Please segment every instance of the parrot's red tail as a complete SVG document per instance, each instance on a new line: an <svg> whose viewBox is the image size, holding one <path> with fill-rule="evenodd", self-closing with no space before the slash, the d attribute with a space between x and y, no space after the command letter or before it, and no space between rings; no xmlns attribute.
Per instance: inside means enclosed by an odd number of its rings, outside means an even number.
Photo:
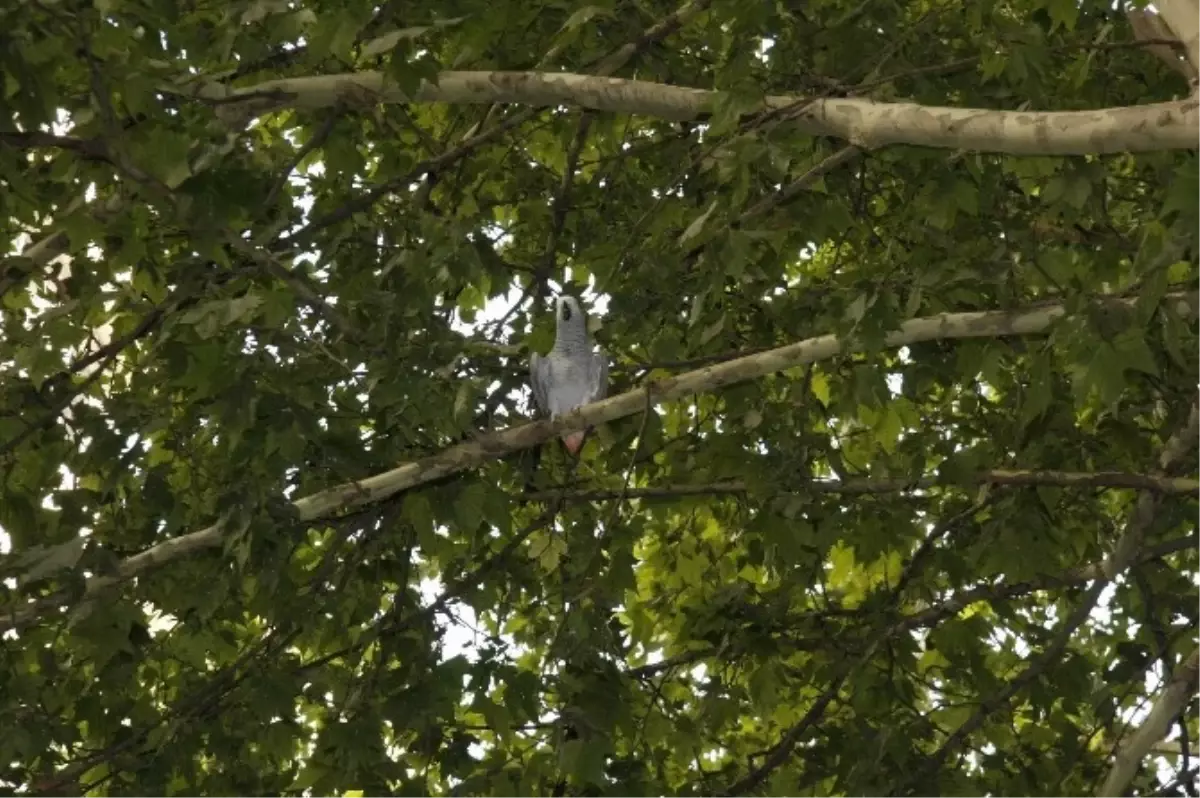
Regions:
<svg viewBox="0 0 1200 798"><path fill-rule="evenodd" d="M586 432L584 430L567 434L562 437L565 446L573 455L578 456L583 445Z"/></svg>

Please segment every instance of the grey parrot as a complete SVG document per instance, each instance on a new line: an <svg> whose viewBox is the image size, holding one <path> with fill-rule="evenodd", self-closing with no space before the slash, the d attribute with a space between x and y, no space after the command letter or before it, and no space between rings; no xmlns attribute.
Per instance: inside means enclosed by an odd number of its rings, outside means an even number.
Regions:
<svg viewBox="0 0 1200 798"><path fill-rule="evenodd" d="M531 354L530 371L534 399L540 410L552 419L568 414L575 409L605 397L607 389L609 365L603 353L594 353L586 325L586 318L577 300L570 296L558 296L555 301L556 339L552 350L544 357L535 353ZM571 454L578 455L587 430L565 433L561 438Z"/></svg>

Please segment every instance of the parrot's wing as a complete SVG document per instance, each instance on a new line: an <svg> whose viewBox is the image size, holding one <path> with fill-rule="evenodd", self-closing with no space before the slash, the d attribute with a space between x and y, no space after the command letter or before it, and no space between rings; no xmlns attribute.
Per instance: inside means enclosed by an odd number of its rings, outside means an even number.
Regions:
<svg viewBox="0 0 1200 798"><path fill-rule="evenodd" d="M607 394L609 365L608 360L603 351L601 351L592 355L587 370L588 388L588 402L594 402L603 399Z"/></svg>
<svg viewBox="0 0 1200 798"><path fill-rule="evenodd" d="M550 384L549 362L534 351L530 359L530 373L533 396L538 410L545 414L549 414L549 392Z"/></svg>

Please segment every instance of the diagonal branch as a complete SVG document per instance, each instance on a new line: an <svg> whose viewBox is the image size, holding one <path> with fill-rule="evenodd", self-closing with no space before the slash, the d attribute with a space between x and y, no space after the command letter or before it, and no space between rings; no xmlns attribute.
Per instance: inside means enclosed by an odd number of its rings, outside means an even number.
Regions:
<svg viewBox="0 0 1200 798"><path fill-rule="evenodd" d="M1095 794L1101 796L1128 795L1129 786L1142 760L1166 734L1172 723L1186 707L1196 689L1196 684L1200 674L1200 649L1192 649L1192 655L1179 665L1142 724L1120 751L1104 783Z"/></svg>
<svg viewBox="0 0 1200 798"><path fill-rule="evenodd" d="M327 115L322 124L313 132L308 141L298 148L286 166L281 172L272 186L262 204L264 208L269 209L273 206L276 199L288 182L292 173L311 152L323 146L335 127L342 114L335 111Z"/></svg>
<svg viewBox="0 0 1200 798"><path fill-rule="evenodd" d="M760 201L740 215L735 223L738 227L744 225L780 205L786 204L802 192L805 188L836 168L860 155L863 151L856 146L851 145L842 148L828 156L785 187Z"/></svg>
<svg viewBox="0 0 1200 798"><path fill-rule="evenodd" d="M0 443L0 455L14 450L32 436L52 426L67 409L98 380L123 351L156 329L173 309L179 306L183 300L177 297L168 300L149 311L129 333L79 358L66 369L49 377L44 384L59 384L63 386L64 395L51 406L47 412L36 420L28 421L23 429L11 438ZM96 364L100 364L81 381L68 387L66 385L71 376L79 373Z"/></svg>
<svg viewBox="0 0 1200 798"><path fill-rule="evenodd" d="M862 653L852 660L843 661L829 684L800 721L787 729L776 744L772 746L762 763L729 788L726 794L733 795L745 794L758 786L791 757L797 744L802 740L805 734L822 716L825 710L836 698L843 684L850 675L868 662L881 644L905 628L902 622L894 622L876 630ZM928 560L928 556L937 542L967 519L973 516L992 501L986 486L971 506L939 522L924 541L909 558L891 594L889 604L898 607L901 595L907 584Z"/></svg>
<svg viewBox="0 0 1200 798"><path fill-rule="evenodd" d="M649 28L633 42L626 43L609 55L602 58L591 71L598 75L611 75L627 64L634 58L652 45L660 41L681 28L688 21L709 7L712 0L688 0L677 9Z"/></svg>
<svg viewBox="0 0 1200 798"><path fill-rule="evenodd" d="M405 173L376 186L324 216L314 220L296 232L278 241L271 249L276 250L288 247L295 248L310 240L319 231L349 218L355 214L370 207L383 197L410 183L424 173L439 170L465 156L480 146L523 123L527 119L514 114L494 126L464 140L456 147L419 163Z"/></svg>
<svg viewBox="0 0 1200 798"><path fill-rule="evenodd" d="M303 663L297 667L296 671L309 671L362 649L385 634L398 632L446 610L447 606L478 584L482 578L498 568L503 567L529 537L551 524L557 511L553 510L543 513L520 531L497 552L482 555L475 566L459 577L450 581L435 600L424 606L400 616L386 615L368 629L363 631L349 646L319 656Z"/></svg>
<svg viewBox="0 0 1200 798"><path fill-rule="evenodd" d="M1072 612L1057 631L1053 640L1023 671L997 692L982 702L974 714L953 732L905 786L910 788L941 768L952 753L964 743L967 737L982 727L990 715L1008 705L1012 698L1041 675L1044 670L1064 653L1074 632L1087 620L1104 589L1136 559L1143 539L1152 522L1160 497L1145 491L1139 496L1124 533L1102 565L1102 570ZM1169 438L1159 458L1159 474L1167 474L1196 446L1200 423L1200 404L1193 403L1186 424Z"/></svg>
<svg viewBox="0 0 1200 798"><path fill-rule="evenodd" d="M854 342L825 335L685 373L585 406L559 419L530 422L451 446L441 452L358 481L336 486L291 502L300 521L311 521L373 504L405 491L482 465L545 442L560 435L630 416L643 410L647 402L662 403L749 381L797 366L835 357L854 348ZM1062 304L1046 304L1017 311L986 311L944 314L909 320L885 338L884 346L893 348L927 341L1044 334L1067 313ZM86 582L84 599L141 572L204 549L221 546L225 538L225 524L219 522L204 529L162 542L122 562L111 576L93 577ZM27 623L51 607L63 605L67 598L56 596L13 609L0 618L0 631ZM1184 315L1195 316L1200 297L1195 294L1174 293L1163 298ZM1106 299L1105 304L1133 306L1135 298Z"/></svg>
<svg viewBox="0 0 1200 798"><path fill-rule="evenodd" d="M1101 578L1095 580L1082 599L1059 628L1050 644L1037 656L1032 659L1024 670L998 691L982 702L970 718L951 733L937 750L901 789L888 794L895 794L919 784L921 780L935 774L952 754L963 744L968 736L980 728L992 714L1007 706L1012 698L1041 675L1048 667L1062 656L1075 632L1088 618L1108 581Z"/></svg>
<svg viewBox="0 0 1200 798"><path fill-rule="evenodd" d="M1154 744L1164 737L1171 724L1181 712L1200 684L1200 649L1196 649L1178 667L1141 726L1117 754L1116 759L1097 798L1120 798L1138 771L1138 766ZM1104 575L1109 582L1126 569L1138 553L1161 499L1150 493L1141 493L1128 528L1104 564ZM1158 473L1165 475L1176 471L1200 437L1200 394L1196 394L1188 413L1188 420L1166 443L1158 460Z"/></svg>
<svg viewBox="0 0 1200 798"><path fill-rule="evenodd" d="M820 718L829 704L833 702L848 676L868 660L881 645L899 633L921 627L931 626L959 612L971 602L999 598L1010 598L1042 589L1090 581L1102 573L1102 564L1092 564L1037 581L1011 585L986 586L966 600L961 595L917 614L904 617L874 634L861 654L852 660L841 665L829 684L815 700L802 719L785 732L778 743L771 747L762 763L724 791L724 795L746 795L767 779L771 773L785 763L805 734ZM716 648L697 651L689 651L664 661L632 670L631 675L644 678L666 670L706 659L720 653ZM1140 559L1148 560L1195 546L1192 538L1170 541L1146 552ZM1069 634L1060 633L1059 638L1064 644Z"/></svg>
<svg viewBox="0 0 1200 798"><path fill-rule="evenodd" d="M764 781L789 758L806 731L821 718L827 706L835 699L843 684L850 674L869 661L879 647L899 629L898 624L877 631L861 653L853 659L843 662L825 690L813 702L801 720L789 728L768 752L763 763L721 793L726 796L746 795Z"/></svg>

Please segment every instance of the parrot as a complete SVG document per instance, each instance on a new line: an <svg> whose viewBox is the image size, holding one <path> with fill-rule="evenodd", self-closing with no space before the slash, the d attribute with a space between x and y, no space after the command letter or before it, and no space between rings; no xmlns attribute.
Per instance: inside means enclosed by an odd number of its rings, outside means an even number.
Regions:
<svg viewBox="0 0 1200 798"><path fill-rule="evenodd" d="M554 346L545 357L532 352L530 363L530 375L534 399L540 410L554 419L568 414L577 408L604 398L607 391L609 365L602 351L594 353L586 325L586 318L577 299L564 295L555 299L556 337ZM582 447L587 430L565 433L561 438L569 452L577 457Z"/></svg>

